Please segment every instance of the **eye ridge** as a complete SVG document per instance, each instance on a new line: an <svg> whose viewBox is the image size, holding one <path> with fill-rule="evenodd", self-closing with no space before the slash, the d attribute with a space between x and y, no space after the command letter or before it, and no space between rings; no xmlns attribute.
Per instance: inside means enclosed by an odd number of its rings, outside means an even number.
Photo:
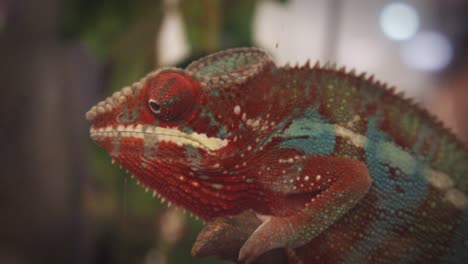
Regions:
<svg viewBox="0 0 468 264"><path fill-rule="evenodd" d="M162 84L162 88L158 95L158 99L162 99L160 98L163 97L169 88L173 85L176 80L176 78L174 77L172 77L164 83L165 82L161 82Z"/></svg>
<svg viewBox="0 0 468 264"><path fill-rule="evenodd" d="M169 107L176 104L177 102L178 104L178 99L175 97L173 97L164 102L162 106L167 107Z"/></svg>

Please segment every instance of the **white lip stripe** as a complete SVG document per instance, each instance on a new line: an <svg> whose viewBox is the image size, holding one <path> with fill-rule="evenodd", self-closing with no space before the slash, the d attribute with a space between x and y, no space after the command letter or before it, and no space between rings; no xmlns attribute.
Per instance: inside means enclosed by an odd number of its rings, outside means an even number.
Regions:
<svg viewBox="0 0 468 264"><path fill-rule="evenodd" d="M91 138L97 140L103 137L130 137L139 138L144 140L146 136L161 141L165 141L172 142L179 145L191 145L195 147L201 147L211 151L215 151L224 147L228 144L228 140L214 137L209 137L205 134L195 132L188 134L174 128L168 128L144 126L140 125L134 126L125 126L121 125L116 128L110 126L97 129L91 127L90 132Z"/></svg>

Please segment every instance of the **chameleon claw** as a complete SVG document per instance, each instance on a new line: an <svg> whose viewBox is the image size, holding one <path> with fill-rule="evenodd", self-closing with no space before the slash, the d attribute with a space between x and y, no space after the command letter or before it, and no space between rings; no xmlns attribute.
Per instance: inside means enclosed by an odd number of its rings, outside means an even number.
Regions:
<svg viewBox="0 0 468 264"><path fill-rule="evenodd" d="M291 233L290 225L282 219L276 217L268 216L260 216L260 218L265 220L254 232L244 244L240 250L238 258L239 262L246 263L251 263L260 256L269 251L273 249L282 247L287 246L288 238Z"/></svg>

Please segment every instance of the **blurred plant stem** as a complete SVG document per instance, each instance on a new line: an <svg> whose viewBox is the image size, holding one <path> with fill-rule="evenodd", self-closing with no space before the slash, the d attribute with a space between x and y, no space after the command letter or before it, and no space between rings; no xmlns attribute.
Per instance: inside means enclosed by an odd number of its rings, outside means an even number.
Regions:
<svg viewBox="0 0 468 264"><path fill-rule="evenodd" d="M257 0L224 1L220 0L187 0L181 2L181 7L188 41L194 54L198 54L210 52L229 47L246 46L252 45L252 33L255 8Z"/></svg>

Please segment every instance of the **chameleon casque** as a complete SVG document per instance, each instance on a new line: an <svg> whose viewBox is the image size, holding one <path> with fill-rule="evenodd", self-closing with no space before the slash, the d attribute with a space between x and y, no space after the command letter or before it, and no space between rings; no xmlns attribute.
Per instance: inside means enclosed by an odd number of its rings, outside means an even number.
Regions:
<svg viewBox="0 0 468 264"><path fill-rule="evenodd" d="M258 48L238 48L212 54L194 62L184 69L164 68L152 72L138 82L115 93L89 110L85 116L92 124L90 131L91 138L108 152L112 159L131 172L141 184L153 190L155 194L207 221L220 216L235 215L246 210L253 210L263 222L244 244L239 253L239 260L249 262L273 248L287 248L296 260L313 260L318 263L440 262L449 263L468 263L468 148L425 111L373 78L336 68L332 64L277 67L268 54Z"/></svg>

